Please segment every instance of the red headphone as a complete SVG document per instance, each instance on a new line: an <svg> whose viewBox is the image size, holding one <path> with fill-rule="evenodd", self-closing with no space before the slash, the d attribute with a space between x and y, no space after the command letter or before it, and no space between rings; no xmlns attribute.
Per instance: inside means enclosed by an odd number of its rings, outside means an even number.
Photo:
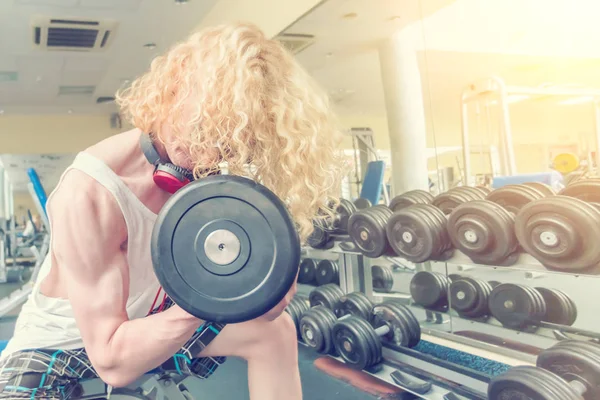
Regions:
<svg viewBox="0 0 600 400"><path fill-rule="evenodd" d="M140 140L140 144L142 151L146 158L155 168L153 175L153 179L156 185L163 190L172 194L194 180L192 171L186 169L175 165L167 160L163 160L157 150L150 135L142 133Z"/></svg>

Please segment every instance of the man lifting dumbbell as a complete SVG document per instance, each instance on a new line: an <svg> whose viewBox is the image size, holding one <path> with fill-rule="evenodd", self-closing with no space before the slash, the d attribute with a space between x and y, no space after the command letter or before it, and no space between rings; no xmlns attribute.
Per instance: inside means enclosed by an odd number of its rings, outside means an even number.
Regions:
<svg viewBox="0 0 600 400"><path fill-rule="evenodd" d="M0 398L76 398L79 379L99 377L114 388L128 385L155 367L207 378L228 355L247 359L251 399L301 399L295 328L289 316L282 312L293 296L299 258L298 243L311 233L314 215L332 215L330 197L337 194L341 167L336 150L339 137L325 96L278 41L268 39L255 26L235 23L198 32L153 61L149 71L118 96L119 104L136 129L107 139L79 154L47 201L53 242L33 290L18 319L14 335L2 356L0 367ZM219 176L219 164L225 162L230 175L249 175L260 185L241 177Z"/></svg>

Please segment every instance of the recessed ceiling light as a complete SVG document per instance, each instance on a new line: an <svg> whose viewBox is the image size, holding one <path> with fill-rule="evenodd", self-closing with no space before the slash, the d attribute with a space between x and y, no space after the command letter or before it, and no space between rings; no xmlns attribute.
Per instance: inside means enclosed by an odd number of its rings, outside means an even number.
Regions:
<svg viewBox="0 0 600 400"><path fill-rule="evenodd" d="M347 13L342 16L343 19L350 20L357 18L358 14L354 12L349 12L351 13Z"/></svg>
<svg viewBox="0 0 600 400"><path fill-rule="evenodd" d="M513 104L511 103L515 103L523 101L529 99L530 97L529 95L517 94L507 95L507 102Z"/></svg>
<svg viewBox="0 0 600 400"><path fill-rule="evenodd" d="M0 110L0 115L3 115L4 114L4 110Z"/></svg>
<svg viewBox="0 0 600 400"><path fill-rule="evenodd" d="M178 6L179 5L185 4L189 2L189 0L175 0L175 2Z"/></svg>
<svg viewBox="0 0 600 400"><path fill-rule="evenodd" d="M326 57L330 58L331 57L334 55L332 52L328 52L327 54L326 52Z"/></svg>
<svg viewBox="0 0 600 400"><path fill-rule="evenodd" d="M400 21L401 19L401 17L399 16L393 16L388 19L391 21Z"/></svg>
<svg viewBox="0 0 600 400"><path fill-rule="evenodd" d="M72 108L71 110L70 108L68 111L68 114L72 114L73 112Z"/></svg>
<svg viewBox="0 0 600 400"><path fill-rule="evenodd" d="M595 100L594 96L579 96L581 97L576 97L561 101L559 104L564 105L575 105L594 102L593 101Z"/></svg>
<svg viewBox="0 0 600 400"><path fill-rule="evenodd" d="M158 46L154 43L145 43L143 47L151 50L156 48Z"/></svg>
<svg viewBox="0 0 600 400"><path fill-rule="evenodd" d="M6 82L17 81L18 79L18 72L14 71L0 71L0 82Z"/></svg>

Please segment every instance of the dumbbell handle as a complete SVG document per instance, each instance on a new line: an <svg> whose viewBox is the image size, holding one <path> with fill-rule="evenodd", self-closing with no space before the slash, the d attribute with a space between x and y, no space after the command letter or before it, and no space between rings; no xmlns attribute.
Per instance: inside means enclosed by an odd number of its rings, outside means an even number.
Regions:
<svg viewBox="0 0 600 400"><path fill-rule="evenodd" d="M390 331L390 327L387 325L383 325L375 329L376 334L379 336L383 336L389 333Z"/></svg>
<svg viewBox="0 0 600 400"><path fill-rule="evenodd" d="M587 390L587 386L583 383L579 381L575 380L571 381L569 383L577 393L583 396L586 392Z"/></svg>
<svg viewBox="0 0 600 400"><path fill-rule="evenodd" d="M390 327L387 325L383 325L375 329L375 333L379 336L383 336L389 333L390 331ZM341 321L348 318L352 316L352 314L346 314L337 319L339 320L337 321Z"/></svg>

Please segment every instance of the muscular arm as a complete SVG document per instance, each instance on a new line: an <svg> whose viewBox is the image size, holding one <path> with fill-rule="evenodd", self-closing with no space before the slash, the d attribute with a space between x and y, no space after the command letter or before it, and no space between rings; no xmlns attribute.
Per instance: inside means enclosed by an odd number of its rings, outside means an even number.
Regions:
<svg viewBox="0 0 600 400"><path fill-rule="evenodd" d="M160 365L175 353L191 336L202 322L185 312L175 305L166 311L140 319L129 320L126 311L129 277L126 253L120 248L127 236L127 228L121 211L111 194L96 182L79 171L70 171L48 205L52 221L53 254L67 283L67 293L90 360L101 378L108 384L118 387L127 385L146 372Z"/></svg>

